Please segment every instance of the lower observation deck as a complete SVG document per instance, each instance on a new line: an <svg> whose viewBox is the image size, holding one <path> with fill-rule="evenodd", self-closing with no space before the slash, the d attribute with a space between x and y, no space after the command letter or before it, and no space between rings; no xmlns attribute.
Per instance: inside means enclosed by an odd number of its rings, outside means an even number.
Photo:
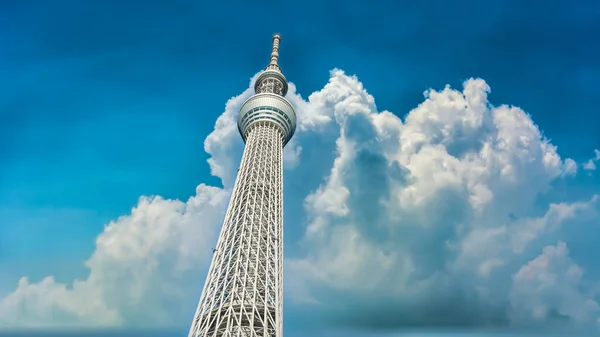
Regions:
<svg viewBox="0 0 600 337"><path fill-rule="evenodd" d="M259 93L251 97L243 103L238 116L238 129L245 142L252 125L261 122L272 122L280 128L284 138L283 146L285 146L293 136L296 126L296 114L294 108L288 100L276 94L270 93Z"/></svg>

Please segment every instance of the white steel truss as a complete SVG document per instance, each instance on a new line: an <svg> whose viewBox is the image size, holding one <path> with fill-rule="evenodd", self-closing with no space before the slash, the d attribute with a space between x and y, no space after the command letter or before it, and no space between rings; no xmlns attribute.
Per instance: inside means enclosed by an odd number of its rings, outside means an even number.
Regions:
<svg viewBox="0 0 600 337"><path fill-rule="evenodd" d="M238 117L238 126L246 145L225 218L194 319L189 333L189 337L243 336L282 337L283 285L283 148L293 134L296 122L295 111L289 102L283 97L287 91L287 84L277 64L280 36L276 33L273 37L273 50L270 64L259 77L255 89L257 93L245 102Z"/></svg>

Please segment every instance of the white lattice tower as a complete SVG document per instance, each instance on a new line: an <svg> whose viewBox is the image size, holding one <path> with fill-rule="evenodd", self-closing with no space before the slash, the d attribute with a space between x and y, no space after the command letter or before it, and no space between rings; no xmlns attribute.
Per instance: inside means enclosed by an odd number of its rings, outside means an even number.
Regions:
<svg viewBox="0 0 600 337"><path fill-rule="evenodd" d="M258 77L255 84L255 94L242 104L238 118L238 128L246 144L228 208L199 303L189 333L189 337L228 336L261 336L282 337L283 281L283 148L292 137L296 126L296 113L290 102L284 98L288 89L287 82L278 65L280 34L274 34L270 63Z"/></svg>

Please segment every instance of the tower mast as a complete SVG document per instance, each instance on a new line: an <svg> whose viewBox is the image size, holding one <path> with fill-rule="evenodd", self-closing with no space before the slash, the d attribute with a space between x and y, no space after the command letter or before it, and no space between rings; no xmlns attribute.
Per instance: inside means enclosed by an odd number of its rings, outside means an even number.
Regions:
<svg viewBox="0 0 600 337"><path fill-rule="evenodd" d="M237 177L200 300L192 322L189 337L245 336L282 337L283 297L283 148L293 136L296 126L296 113L290 102L285 98L288 88L287 82L278 64L281 36L274 33L270 62L259 75L254 86L255 94L243 103L238 116L238 129L245 143L245 147Z"/></svg>

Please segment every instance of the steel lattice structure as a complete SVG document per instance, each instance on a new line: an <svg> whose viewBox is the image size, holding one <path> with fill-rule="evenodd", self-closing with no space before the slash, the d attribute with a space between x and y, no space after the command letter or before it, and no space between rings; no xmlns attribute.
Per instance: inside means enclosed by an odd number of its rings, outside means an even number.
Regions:
<svg viewBox="0 0 600 337"><path fill-rule="evenodd" d="M274 34L270 63L258 77L255 84L255 94L243 103L238 116L238 129L246 144L228 208L202 293L188 337L247 336L282 337L283 283L283 148L292 137L296 126L296 113L290 102L284 98L288 89L287 82L278 65L280 34Z"/></svg>

